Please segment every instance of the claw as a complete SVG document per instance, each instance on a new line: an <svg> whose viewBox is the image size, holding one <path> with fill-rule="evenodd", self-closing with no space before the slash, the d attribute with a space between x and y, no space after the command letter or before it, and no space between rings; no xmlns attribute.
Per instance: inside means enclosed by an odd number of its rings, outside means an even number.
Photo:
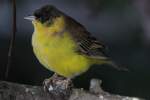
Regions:
<svg viewBox="0 0 150 100"><path fill-rule="evenodd" d="M45 79L43 83L43 87L45 92L49 92L53 90L52 84L52 80L50 79Z"/></svg>
<svg viewBox="0 0 150 100"><path fill-rule="evenodd" d="M51 78L47 79L45 79L43 83L44 89L44 91L49 92L53 92L57 93L60 92L64 94L68 93L69 91L69 94L73 86L71 79L62 77L63 76L59 76L56 74L54 74Z"/></svg>

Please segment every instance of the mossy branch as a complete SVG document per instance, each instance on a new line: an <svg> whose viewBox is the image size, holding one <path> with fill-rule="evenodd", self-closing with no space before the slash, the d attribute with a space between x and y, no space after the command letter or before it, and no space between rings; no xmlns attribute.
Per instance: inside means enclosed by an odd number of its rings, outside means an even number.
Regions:
<svg viewBox="0 0 150 100"><path fill-rule="evenodd" d="M20 84L13 83L1 81L0 84L0 100L145 100L143 99L133 97L123 96L112 94L109 93L102 90L100 86L101 82L102 81L94 79L91 81L90 90L88 91L86 91L82 89L73 89L72 92L69 97L61 94L57 94L57 95L51 92L44 92L43 87L39 86L22 85Z"/></svg>

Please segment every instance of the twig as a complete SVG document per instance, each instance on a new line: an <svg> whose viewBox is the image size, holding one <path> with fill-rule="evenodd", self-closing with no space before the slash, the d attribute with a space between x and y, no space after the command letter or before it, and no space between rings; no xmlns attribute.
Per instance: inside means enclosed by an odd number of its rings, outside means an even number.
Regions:
<svg viewBox="0 0 150 100"><path fill-rule="evenodd" d="M13 14L13 18L12 29L12 33L9 47L8 54L7 64L6 69L5 76L5 80L9 79L8 78L9 70L11 65L12 57L12 53L14 45L15 38L16 34L16 0L12 0L12 4Z"/></svg>

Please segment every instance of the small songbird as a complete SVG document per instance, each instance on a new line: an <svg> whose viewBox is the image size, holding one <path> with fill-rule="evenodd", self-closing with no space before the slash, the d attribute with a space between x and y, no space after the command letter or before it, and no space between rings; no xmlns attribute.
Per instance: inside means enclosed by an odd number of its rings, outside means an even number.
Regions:
<svg viewBox="0 0 150 100"><path fill-rule="evenodd" d="M67 79L71 79L78 75L79 75L85 72L94 64L109 64L113 66L114 67L119 69L104 53L105 50L105 46L95 38L87 31L85 27L78 22L51 5L47 5L38 9L34 12L33 16L29 16L24 19L26 19L31 20L34 27L34 32L32 36L32 42L33 50L35 54L39 61L43 66L59 75L63 76Z"/></svg>

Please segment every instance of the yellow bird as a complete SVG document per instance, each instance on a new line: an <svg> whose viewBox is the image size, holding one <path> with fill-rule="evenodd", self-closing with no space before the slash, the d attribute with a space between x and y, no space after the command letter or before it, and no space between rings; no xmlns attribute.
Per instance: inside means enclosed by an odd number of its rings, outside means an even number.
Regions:
<svg viewBox="0 0 150 100"><path fill-rule="evenodd" d="M69 79L81 74L87 71L91 65L96 64L110 64L117 68L117 66L109 59L105 56L104 52L105 46L95 38L91 36L89 32L85 29L85 27L76 21L59 10L53 6L49 5L46 5L38 9L34 12L34 16L26 17L26 19L28 19L32 21L34 28L34 32L32 38L32 42L33 50L35 54L39 61L43 66L59 75L60 75Z"/></svg>

